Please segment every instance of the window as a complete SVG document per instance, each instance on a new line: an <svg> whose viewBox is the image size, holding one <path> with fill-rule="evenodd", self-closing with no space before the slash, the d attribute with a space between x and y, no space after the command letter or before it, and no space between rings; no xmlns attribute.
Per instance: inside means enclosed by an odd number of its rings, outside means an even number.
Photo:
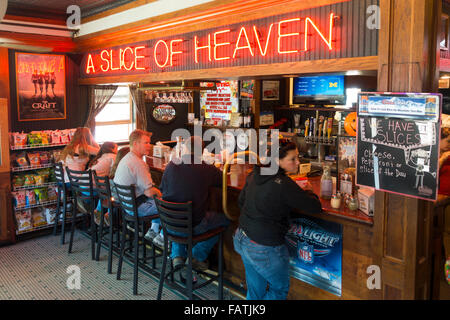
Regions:
<svg viewBox="0 0 450 320"><path fill-rule="evenodd" d="M96 117L95 140L99 143L107 141L115 141L113 142L127 141L133 129L132 116L132 102L128 86L119 86L113 96L105 107Z"/></svg>

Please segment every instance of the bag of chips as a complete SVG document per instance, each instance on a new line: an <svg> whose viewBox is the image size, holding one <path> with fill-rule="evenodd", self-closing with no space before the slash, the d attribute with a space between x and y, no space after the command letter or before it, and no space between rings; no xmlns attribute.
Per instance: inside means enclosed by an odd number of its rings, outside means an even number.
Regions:
<svg viewBox="0 0 450 320"><path fill-rule="evenodd" d="M56 206L49 206L51 207L47 207L44 209L44 213L46 220L47 224L52 224L55 222L56 212Z"/></svg>
<svg viewBox="0 0 450 320"><path fill-rule="evenodd" d="M24 174L24 186L28 186L35 185L34 175L30 174L26 174L25 176Z"/></svg>
<svg viewBox="0 0 450 320"><path fill-rule="evenodd" d="M38 204L37 203L36 195L34 191L32 190L25 190L26 198L26 206L30 206Z"/></svg>
<svg viewBox="0 0 450 320"><path fill-rule="evenodd" d="M51 201L56 201L57 199L57 187L55 186L50 186L50 188L49 186L47 190L48 196L48 200Z"/></svg>
<svg viewBox="0 0 450 320"><path fill-rule="evenodd" d="M48 193L46 188L37 188L39 189L34 189L34 192L36 196L38 203L43 203L48 201Z"/></svg>
<svg viewBox="0 0 450 320"><path fill-rule="evenodd" d="M31 219L31 210L26 210L17 212L16 213L17 228L19 232L27 230L32 228Z"/></svg>
<svg viewBox="0 0 450 320"><path fill-rule="evenodd" d="M38 174L36 174L33 176L35 181L35 185L44 185L42 184L46 183L46 176L44 175Z"/></svg>
<svg viewBox="0 0 450 320"><path fill-rule="evenodd" d="M14 188L21 187L24 185L24 176L22 175L14 175L12 180L12 184Z"/></svg>
<svg viewBox="0 0 450 320"><path fill-rule="evenodd" d="M61 133L61 143L66 144L67 144L71 141L70 140L69 132L68 132L65 130L64 129Z"/></svg>
<svg viewBox="0 0 450 320"><path fill-rule="evenodd" d="M29 166L29 165L26 154L25 152L20 152L22 153L16 154L15 161L15 166L18 167L25 167Z"/></svg>
<svg viewBox="0 0 450 320"><path fill-rule="evenodd" d="M23 147L27 145L27 134L21 133L13 133L13 138L14 146L17 147Z"/></svg>
<svg viewBox="0 0 450 320"><path fill-rule="evenodd" d="M32 133L28 134L28 143L30 146L34 146L41 145L42 143L42 138L40 134L41 133Z"/></svg>
<svg viewBox="0 0 450 320"><path fill-rule="evenodd" d="M57 144L61 143L61 134L59 130L56 130L51 133L51 138L52 144Z"/></svg>
<svg viewBox="0 0 450 320"><path fill-rule="evenodd" d="M32 152L28 153L28 157L30 165L31 166L39 166L41 165L40 158L40 154L39 152L31 153Z"/></svg>
<svg viewBox="0 0 450 320"><path fill-rule="evenodd" d="M51 162L51 159L49 153L45 151L41 151L39 154L40 159L40 163L43 165L52 163Z"/></svg>
<svg viewBox="0 0 450 320"><path fill-rule="evenodd" d="M19 190L21 191L13 192L11 193L13 197L13 201L14 205L16 208L20 207L24 207L26 204L26 198L25 191L23 190Z"/></svg>
<svg viewBox="0 0 450 320"><path fill-rule="evenodd" d="M45 225L47 225L47 222L43 211L42 208L35 208L37 209L32 209L31 213L32 219L32 225L33 227L37 227Z"/></svg>

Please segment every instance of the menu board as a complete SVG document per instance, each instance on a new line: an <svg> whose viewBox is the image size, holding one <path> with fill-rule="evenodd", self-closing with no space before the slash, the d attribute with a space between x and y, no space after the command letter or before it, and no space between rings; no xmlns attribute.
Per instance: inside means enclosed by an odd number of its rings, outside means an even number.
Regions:
<svg viewBox="0 0 450 320"><path fill-rule="evenodd" d="M438 183L438 166L440 129L439 118L442 98L441 94L426 94L360 93L358 111L357 156L356 184L367 186L380 190L428 200L436 200Z"/></svg>
<svg viewBox="0 0 450 320"><path fill-rule="evenodd" d="M200 92L200 108L205 110L205 118L215 120L230 120L232 112L237 112L239 104L238 91L238 81L222 81L217 83L216 84L216 90L209 90Z"/></svg>

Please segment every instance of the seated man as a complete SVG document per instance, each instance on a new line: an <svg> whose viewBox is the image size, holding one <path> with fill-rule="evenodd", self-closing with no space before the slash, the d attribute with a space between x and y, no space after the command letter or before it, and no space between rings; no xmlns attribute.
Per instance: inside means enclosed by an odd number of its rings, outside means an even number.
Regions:
<svg viewBox="0 0 450 320"><path fill-rule="evenodd" d="M223 213L211 212L206 211L208 202L209 190L210 187L221 187L222 183L222 173L214 166L203 163L201 157L204 146L202 139L195 136L185 141L182 150L182 160L180 164L175 164L173 161L168 164L163 175L160 187L164 200L172 202L183 202L192 201L193 219L193 235L200 234L221 226L226 226L230 223ZM208 266L206 260L211 250L218 240L218 235L208 240L196 244L193 248L193 266L198 269L206 269ZM186 245L172 243L172 256L175 267L183 264L187 256ZM194 153L194 149L199 151Z"/></svg>
<svg viewBox="0 0 450 320"><path fill-rule="evenodd" d="M136 187L136 195L138 210L138 216L145 216L157 214L157 209L153 197L154 195L161 196L161 192L155 187L154 187L149 168L143 158L150 153L150 141L151 133L137 129L131 133L129 138L130 148L130 152L125 155L120 161L117 167L114 178L114 183L124 185L129 185L134 184ZM145 236L146 239L153 242L158 245L163 244L162 233L158 235L160 226L159 219L152 220L152 225Z"/></svg>

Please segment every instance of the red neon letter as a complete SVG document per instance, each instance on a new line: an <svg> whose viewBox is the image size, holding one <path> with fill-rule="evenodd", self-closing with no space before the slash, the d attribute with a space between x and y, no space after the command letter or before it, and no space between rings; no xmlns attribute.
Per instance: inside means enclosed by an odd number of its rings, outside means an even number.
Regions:
<svg viewBox="0 0 450 320"><path fill-rule="evenodd" d="M177 42L183 42L183 39L178 39L174 40L171 40L170 43L170 66L173 66L173 55L176 54L180 54L183 52L181 51L174 51L173 48L173 44Z"/></svg>
<svg viewBox="0 0 450 320"><path fill-rule="evenodd" d="M104 58L103 55L105 52L108 56L108 51L106 50L102 50L101 55L101 59L107 63L107 67L105 68L104 69L103 64L100 66L102 71L105 72L107 72L108 71L110 67L109 64L109 60Z"/></svg>
<svg viewBox="0 0 450 320"><path fill-rule="evenodd" d="M217 44L217 34L226 33L231 31L232 30L229 29L220 31L214 33L214 60L226 60L231 58L229 57L230 56L226 57L217 58L217 47L221 46L225 46L230 44L230 42L225 42Z"/></svg>
<svg viewBox="0 0 450 320"><path fill-rule="evenodd" d="M159 40L156 44L154 48L154 58L157 65L161 68L165 67L167 64L169 60L169 49L165 41L163 40ZM165 45L166 51L166 59L164 63L164 64L160 65L158 61L156 55L157 48L160 43L163 43Z"/></svg>
<svg viewBox="0 0 450 320"><path fill-rule="evenodd" d="M308 23L310 23L314 28L328 47L330 51L331 49L332 51L332 31L333 27L334 15L333 13L330 14L329 25L329 38L328 42L327 40L322 33L314 23L309 17L306 18L305 23L305 51L309 50L308 49Z"/></svg>
<svg viewBox="0 0 450 320"><path fill-rule="evenodd" d="M139 46L134 48L134 53L135 59L134 66L136 70L145 70L145 67L138 67L138 59L143 59L146 57L144 56L139 56L137 51L146 47L144 46Z"/></svg>
<svg viewBox="0 0 450 320"><path fill-rule="evenodd" d="M242 27L239 33L238 40L237 38L235 49L233 54L233 58L235 58L235 57L237 50L239 50L247 48L250 52L251 56L254 56L253 52L250 45L248 37L246 31L245 27ZM239 47L239 43L241 38L242 33L244 33L247 43L247 45L242 47Z"/></svg>
<svg viewBox="0 0 450 320"><path fill-rule="evenodd" d="M110 53L110 59L111 63L110 64L112 72L114 70L119 70L120 68L121 67L114 68L113 65L113 51L111 48ZM120 55L120 52L119 53ZM119 57L120 59L120 56Z"/></svg>
<svg viewBox="0 0 450 320"><path fill-rule="evenodd" d="M86 72L88 74L90 73L90 69L92 69L92 72L95 73L95 70L91 54L88 55L88 56Z"/></svg>
<svg viewBox="0 0 450 320"><path fill-rule="evenodd" d="M122 54L122 58L123 66L127 71L130 71L133 67L134 63L135 62L130 59L128 60L131 60L131 64L129 68L127 68L125 61L126 61L125 57L127 50L130 50L132 55L133 53L133 49L129 48L131 47L127 47L123 50Z"/></svg>
<svg viewBox="0 0 450 320"><path fill-rule="evenodd" d="M210 34L208 34L208 45L204 46L198 46L198 41L197 36L194 37L195 53L195 63L198 63L198 50L205 49L207 48L208 50L208 58L210 62L211 60L211 43Z"/></svg>
<svg viewBox="0 0 450 320"><path fill-rule="evenodd" d="M281 46L281 38L284 37L294 36L299 35L299 32L295 33L283 34L281 32L281 27L283 23L286 23L296 21L300 21L300 18L293 18L295 19L284 20L279 22L278 27L278 52L279 54L294 53L298 52L298 50L284 51L282 51L280 50Z"/></svg>
<svg viewBox="0 0 450 320"><path fill-rule="evenodd" d="M262 56L265 56L267 52L268 45L270 38L271 32L273 25L273 23L272 23L269 28L269 29L267 37L264 51L262 50L260 40L258 34L258 33L255 26L253 26L253 28L260 52Z"/></svg>

